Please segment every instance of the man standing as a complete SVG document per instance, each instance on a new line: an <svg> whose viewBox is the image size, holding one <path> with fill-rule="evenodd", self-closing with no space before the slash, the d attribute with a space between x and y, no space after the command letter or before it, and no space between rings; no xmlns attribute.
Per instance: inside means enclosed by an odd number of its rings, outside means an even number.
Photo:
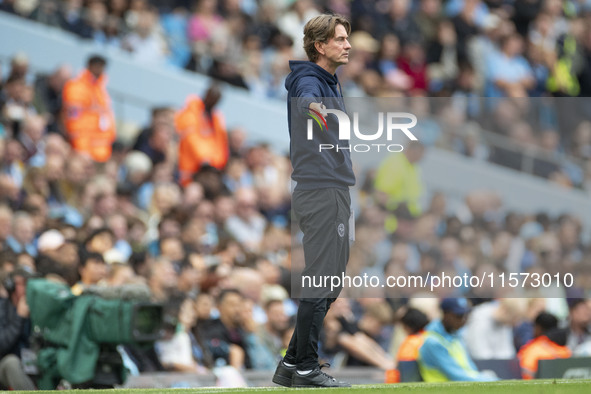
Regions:
<svg viewBox="0 0 591 394"><path fill-rule="evenodd" d="M116 138L115 120L110 98L106 88L106 77L104 73L107 63L106 59L101 56L95 55L88 58L87 68L76 78L66 83L62 94L63 105L64 125L72 147L77 151L86 153L98 162L105 162L110 159L112 151L112 145Z"/></svg>
<svg viewBox="0 0 591 394"><path fill-rule="evenodd" d="M304 28L304 48L310 61L290 61L291 72L285 83L288 93L288 122L291 139L290 152L293 169L292 178L297 183L292 198L295 217L304 235L303 240L305 266L302 275L311 277L329 275L340 276L345 270L349 255L349 232L350 200L349 187L356 184L349 151L344 149L319 152L319 143L342 147L347 143L338 139L338 122L335 116L327 116L326 108L346 111L336 71L338 67L347 63L351 46L347 40L351 30L349 21L339 15L320 15L310 20ZM333 291L326 289L310 294L312 289L304 289L297 316L295 330L284 358L278 365L273 379L274 383L289 387L349 387L348 383L340 382L321 371L318 362L318 337L324 318L331 304L339 296L340 288ZM307 114L320 114L325 121L323 130L315 126L311 133L306 132Z"/></svg>
<svg viewBox="0 0 591 394"><path fill-rule="evenodd" d="M196 173L203 167L207 165L221 170L226 166L229 156L228 142L224 116L216 107L221 100L222 94L217 84L212 84L208 89L203 99L193 95L188 96L185 107L176 113L174 120L176 129L179 134L178 166L181 185L185 186L190 183Z"/></svg>

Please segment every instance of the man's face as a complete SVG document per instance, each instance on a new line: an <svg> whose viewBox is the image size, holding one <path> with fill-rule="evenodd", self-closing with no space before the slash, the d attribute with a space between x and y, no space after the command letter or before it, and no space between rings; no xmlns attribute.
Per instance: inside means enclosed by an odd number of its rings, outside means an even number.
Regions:
<svg viewBox="0 0 591 394"><path fill-rule="evenodd" d="M268 308L267 312L267 316L271 329L277 332L281 332L288 328L288 318L285 312L284 307L282 302L273 302Z"/></svg>
<svg viewBox="0 0 591 394"><path fill-rule="evenodd" d="M348 40L348 35L344 26L339 24L335 29L335 35L325 43L320 43L320 48L324 51L324 55L330 63L338 65L343 65L348 63L349 59L349 53L351 46Z"/></svg>
<svg viewBox="0 0 591 394"><path fill-rule="evenodd" d="M104 65L100 64L96 63L98 64L94 64L90 65L88 69L93 76L98 79L104 73L105 67Z"/></svg>
<svg viewBox="0 0 591 394"><path fill-rule="evenodd" d="M570 316L571 324L575 326L582 326L584 327L591 323L591 305L587 302L579 302L576 306L572 308L570 312Z"/></svg>
<svg viewBox="0 0 591 394"><path fill-rule="evenodd" d="M239 325L241 320L240 318L240 314L243 308L243 298L237 294L231 293L226 295L218 307L222 320L232 321L235 325Z"/></svg>
<svg viewBox="0 0 591 394"><path fill-rule="evenodd" d="M463 314L461 315L450 312L445 312L443 318L442 322L445 328L448 332L452 334L456 332L465 325L467 320L468 314Z"/></svg>
<svg viewBox="0 0 591 394"><path fill-rule="evenodd" d="M23 244L27 244L31 242L34 238L34 221L30 218L20 218L15 224L13 231L13 236L19 243Z"/></svg>
<svg viewBox="0 0 591 394"><path fill-rule="evenodd" d="M89 259L84 267L80 271L81 278L83 283L88 284L96 284L98 283L107 276L107 267L104 261L100 261L95 259Z"/></svg>

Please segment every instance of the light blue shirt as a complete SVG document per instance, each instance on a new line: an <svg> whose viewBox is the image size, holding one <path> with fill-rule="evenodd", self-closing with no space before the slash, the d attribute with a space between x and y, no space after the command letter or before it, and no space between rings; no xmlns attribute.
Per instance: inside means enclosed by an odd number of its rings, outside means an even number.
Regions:
<svg viewBox="0 0 591 394"><path fill-rule="evenodd" d="M505 93L496 86L495 82L500 80L510 82L516 82L526 78L533 78L533 71L526 59L522 56L518 56L510 58L501 52L492 53L488 58L487 77L486 97L504 97Z"/></svg>
<svg viewBox="0 0 591 394"><path fill-rule="evenodd" d="M466 353L466 357L471 370L464 369L450 354L447 347L440 341L432 337L427 336L419 351L419 358L427 367L437 369L445 375L452 381L491 381L495 379L479 374L474 376L473 372L478 370L467 352L465 345L457 332L453 334L448 333L440 320L435 320L426 327L427 332L431 331L437 334L450 343L455 342L459 342Z"/></svg>

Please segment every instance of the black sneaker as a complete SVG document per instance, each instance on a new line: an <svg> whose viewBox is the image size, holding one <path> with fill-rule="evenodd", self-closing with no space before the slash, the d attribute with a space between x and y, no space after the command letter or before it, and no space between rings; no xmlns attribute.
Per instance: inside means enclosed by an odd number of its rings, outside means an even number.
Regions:
<svg viewBox="0 0 591 394"><path fill-rule="evenodd" d="M329 364L324 364L318 367L317 367L311 372L305 375L301 375L297 372L293 373L292 387L350 387L352 386L348 383L337 380L331 376L321 371L321 367L329 367Z"/></svg>
<svg viewBox="0 0 591 394"><path fill-rule="evenodd" d="M296 371L295 365L291 367L285 365L282 359L278 364L275 372L272 379L273 383L286 387L292 387L292 378Z"/></svg>

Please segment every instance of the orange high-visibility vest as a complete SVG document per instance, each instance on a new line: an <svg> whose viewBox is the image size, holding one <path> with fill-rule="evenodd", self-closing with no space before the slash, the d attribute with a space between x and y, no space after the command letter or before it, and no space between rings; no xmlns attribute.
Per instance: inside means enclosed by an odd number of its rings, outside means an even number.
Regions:
<svg viewBox="0 0 591 394"><path fill-rule="evenodd" d="M398 351L397 356L397 361L416 361L419 354L419 350L423 343L425 339L424 330L414 334L408 335L401 344Z"/></svg>
<svg viewBox="0 0 591 394"><path fill-rule="evenodd" d="M111 106L111 101L106 88L106 79L104 75L97 80L88 70L84 70L78 77L67 82L63 90L63 113L64 123L71 145L76 151L88 153L96 162L105 162L111 157L112 149L112 144L116 138L115 119Z"/></svg>
<svg viewBox="0 0 591 394"><path fill-rule="evenodd" d="M535 376L538 369L538 361L540 360L566 358L571 357L572 353L566 346L559 345L553 342L545 336L543 335L532 340L522 347L518 354L519 359L522 372L523 379L533 379Z"/></svg>
<svg viewBox="0 0 591 394"><path fill-rule="evenodd" d="M419 354L419 350L425 340L424 330L407 336L400 345L397 354L396 362L405 361L417 361ZM400 383L400 371L397 369L386 370L385 379L385 383Z"/></svg>
<svg viewBox="0 0 591 394"><path fill-rule="evenodd" d="M190 95L187 100L185 107L175 114L175 127L180 137L178 162L181 184L185 185L190 182L193 175L204 165L209 165L221 170L226 166L229 156L228 140L223 115L218 111L212 111L211 118L206 115L204 103L198 96Z"/></svg>

